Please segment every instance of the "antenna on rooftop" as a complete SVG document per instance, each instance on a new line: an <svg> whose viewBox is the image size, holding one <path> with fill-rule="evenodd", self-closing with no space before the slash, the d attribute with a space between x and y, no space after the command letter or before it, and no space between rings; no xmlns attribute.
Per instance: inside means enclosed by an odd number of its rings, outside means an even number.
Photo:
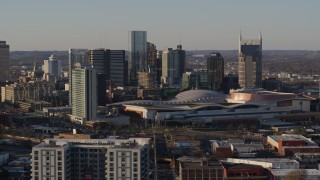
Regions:
<svg viewBox="0 0 320 180"><path fill-rule="evenodd" d="M107 33L105 33L105 49L107 49Z"/></svg>
<svg viewBox="0 0 320 180"><path fill-rule="evenodd" d="M100 38L99 36L100 42L100 46L99 46L101 49L101 33L99 34Z"/></svg>

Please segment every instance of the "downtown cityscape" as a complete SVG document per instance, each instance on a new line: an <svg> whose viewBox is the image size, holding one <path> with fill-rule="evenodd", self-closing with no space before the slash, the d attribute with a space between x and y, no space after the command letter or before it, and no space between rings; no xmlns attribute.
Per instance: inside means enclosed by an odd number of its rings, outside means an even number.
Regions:
<svg viewBox="0 0 320 180"><path fill-rule="evenodd" d="M4 27L0 27L0 180L179 180L320 180L320 50L319 27L315 22L320 3L314 1L304 4L296 0L279 2L273 0L269 3L244 0L246 5L233 1L226 2L208 1L199 2L169 1L151 3L145 0L139 2L100 2L93 0L91 4L81 0L76 4L61 1L46 3L34 0L29 3L15 1L0 3L0 17ZM300 8L303 13L296 13L296 8Z"/></svg>

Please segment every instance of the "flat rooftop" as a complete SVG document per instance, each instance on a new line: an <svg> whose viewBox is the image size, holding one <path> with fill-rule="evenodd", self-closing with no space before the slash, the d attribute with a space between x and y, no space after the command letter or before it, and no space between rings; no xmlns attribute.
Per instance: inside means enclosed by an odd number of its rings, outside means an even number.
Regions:
<svg viewBox="0 0 320 180"><path fill-rule="evenodd" d="M320 177L320 171L316 169L270 169L271 173L275 176L284 176L291 172L296 171L303 171L301 172L305 171L307 174L307 176L316 176Z"/></svg>
<svg viewBox="0 0 320 180"><path fill-rule="evenodd" d="M227 160L229 163L229 160L234 161L232 160L247 161L254 161L258 162L273 163L288 163L290 162L295 163L299 163L295 160L294 160L287 158L248 158L244 159L232 158L228 158Z"/></svg>
<svg viewBox="0 0 320 180"><path fill-rule="evenodd" d="M269 137L278 142L279 139L282 139L282 141L311 141L311 140L301 135L285 134L281 134L283 135L273 135L269 136Z"/></svg>
<svg viewBox="0 0 320 180"><path fill-rule="evenodd" d="M35 147L43 148L47 148L62 147L69 145L78 146L87 145L99 147L100 146L110 146L110 148L121 148L119 149L128 148L135 148L139 149L144 145L149 143L150 138L138 138L120 139L108 138L106 139L45 139L43 143L39 144Z"/></svg>

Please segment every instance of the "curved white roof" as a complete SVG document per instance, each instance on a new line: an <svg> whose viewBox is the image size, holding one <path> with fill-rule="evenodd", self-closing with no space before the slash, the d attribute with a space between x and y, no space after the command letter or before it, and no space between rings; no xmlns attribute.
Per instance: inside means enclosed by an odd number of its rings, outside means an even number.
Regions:
<svg viewBox="0 0 320 180"><path fill-rule="evenodd" d="M175 99L167 101L163 101L145 100L136 100L128 101L113 103L114 105L118 104L135 105L168 105L179 104L200 103L209 103L222 102L226 100L226 95L215 91L198 89L199 90L191 90L182 92L177 95Z"/></svg>
<svg viewBox="0 0 320 180"><path fill-rule="evenodd" d="M226 99L226 95L215 91L199 89L197 90L190 90L179 93L173 101L184 102L194 102L211 101L218 102L222 101Z"/></svg>

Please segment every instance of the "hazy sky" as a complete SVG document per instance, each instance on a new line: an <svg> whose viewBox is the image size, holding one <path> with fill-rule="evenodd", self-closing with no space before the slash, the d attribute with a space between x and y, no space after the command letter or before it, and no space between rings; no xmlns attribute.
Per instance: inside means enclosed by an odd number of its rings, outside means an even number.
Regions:
<svg viewBox="0 0 320 180"><path fill-rule="evenodd" d="M128 49L128 30L147 30L148 41L155 43L158 49L165 47L176 47L181 36L183 48L188 50L192 49L207 50L215 49L220 50L237 49L239 31L242 31L243 38L257 38L261 27L263 38L263 49L285 49L320 50L320 0L267 0L263 1L253 0L112 0L0 0L0 40L6 40L12 50L66 50L70 48L94 48L105 47L112 49Z"/></svg>

